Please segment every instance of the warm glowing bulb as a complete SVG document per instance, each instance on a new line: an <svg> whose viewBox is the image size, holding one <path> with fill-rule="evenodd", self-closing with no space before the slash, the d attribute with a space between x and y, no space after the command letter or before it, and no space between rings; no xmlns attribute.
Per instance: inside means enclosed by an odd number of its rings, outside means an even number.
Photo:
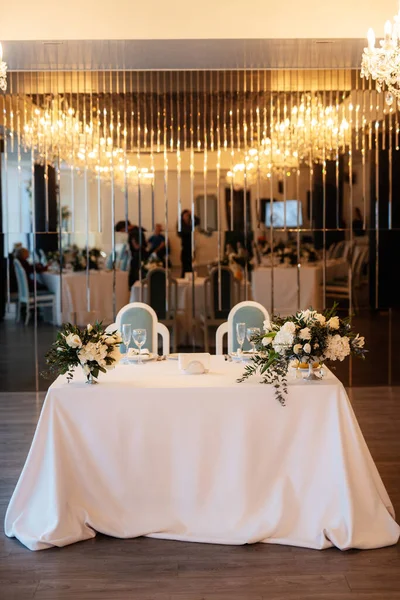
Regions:
<svg viewBox="0 0 400 600"><path fill-rule="evenodd" d="M369 49L373 49L375 46L375 36L374 32L372 28L371 27L368 31L368 33L367 37L368 41Z"/></svg>

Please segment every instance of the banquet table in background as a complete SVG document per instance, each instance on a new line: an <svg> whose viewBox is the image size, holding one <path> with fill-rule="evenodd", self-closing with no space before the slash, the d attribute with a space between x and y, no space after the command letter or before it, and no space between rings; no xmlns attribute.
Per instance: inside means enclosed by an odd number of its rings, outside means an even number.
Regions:
<svg viewBox="0 0 400 600"><path fill-rule="evenodd" d="M91 270L89 279L90 291L90 310L88 310L87 297L87 288L86 271L80 272L67 272L60 277L59 273L46 272L41 274L42 281L56 297L56 324L60 325L64 322L72 322L83 326L89 321L96 319L103 320L105 324L113 322L114 318L113 309L113 272ZM116 312L129 302L128 272L116 271ZM61 286L62 288L62 311L61 308Z"/></svg>
<svg viewBox="0 0 400 600"><path fill-rule="evenodd" d="M194 342L196 346L203 346L204 342L204 336L200 324L200 316L205 313L205 277L196 277L194 281L194 287L192 279L177 278L177 313L176 313L178 324L178 345L190 345ZM147 293L147 286L143 286L142 299L141 298L141 285L138 280L131 289L130 302L136 302L141 301L148 302ZM240 287L240 296L239 301L246 300L246 288L243 282ZM251 299L251 288L249 283L247 287L248 295L248 299ZM193 290L194 292L194 319L193 316ZM207 300L207 305L209 305L210 300ZM176 309L172 305L171 309Z"/></svg>
<svg viewBox="0 0 400 600"><path fill-rule="evenodd" d="M300 268L296 267L279 265L273 268L273 312L271 302L272 278L272 267L257 267L252 274L252 289L253 299L262 304L271 313L278 313L284 316L294 314L297 310L312 307L317 310L323 310L323 265L318 263L303 264ZM326 280L329 281L346 274L346 261L327 261L326 268ZM300 273L300 298L298 298L298 269Z"/></svg>
<svg viewBox="0 0 400 600"><path fill-rule="evenodd" d="M257 378L237 384L244 365L224 361L223 357L212 357L209 374L198 377L179 373L177 362L169 361L118 367L100 378L99 386L86 386L81 372L70 385L60 376L49 389L28 457L7 510L4 531L34 551L64 545L95 537L96 532L122 538L142 536L222 544L275 543L322 549L334 546L343 550L351 548L369 549L395 544L400 536L392 505L365 442L343 386L331 372L323 381L311 382L290 378L286 406L282 407L275 398L273 386L260 385Z"/></svg>

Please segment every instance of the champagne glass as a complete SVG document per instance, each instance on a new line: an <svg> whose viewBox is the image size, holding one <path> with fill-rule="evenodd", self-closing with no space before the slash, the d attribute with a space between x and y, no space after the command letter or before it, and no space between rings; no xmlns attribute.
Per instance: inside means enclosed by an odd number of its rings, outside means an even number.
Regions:
<svg viewBox="0 0 400 600"><path fill-rule="evenodd" d="M246 323L237 323L236 326L236 331L237 343L239 344L240 348L240 353L242 353L243 349L243 345L246 338Z"/></svg>
<svg viewBox="0 0 400 600"><path fill-rule="evenodd" d="M250 327L248 328L247 329L247 339L251 345L252 347L252 352L254 355L255 351L255 343L254 338L255 338L260 335L260 331L261 332L259 327Z"/></svg>
<svg viewBox="0 0 400 600"><path fill-rule="evenodd" d="M132 338L136 345L138 346L139 350L138 364L141 365L143 364L141 352L141 349L143 345L146 341L147 335L146 329L134 329L132 332Z"/></svg>
<svg viewBox="0 0 400 600"><path fill-rule="evenodd" d="M122 327L122 339L126 349L125 357L123 361L120 361L124 363L122 364L126 364L129 362L128 359L129 344L130 344L132 332L132 328L131 324L123 324Z"/></svg>

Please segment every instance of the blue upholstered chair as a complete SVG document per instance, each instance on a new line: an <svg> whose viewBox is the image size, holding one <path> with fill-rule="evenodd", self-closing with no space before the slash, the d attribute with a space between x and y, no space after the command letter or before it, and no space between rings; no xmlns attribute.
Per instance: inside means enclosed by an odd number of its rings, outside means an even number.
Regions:
<svg viewBox="0 0 400 600"><path fill-rule="evenodd" d="M123 271L128 271L129 269L130 258L131 258L129 249L127 245L124 245L121 251L119 256L119 260L117 264L118 265L120 270Z"/></svg>
<svg viewBox="0 0 400 600"><path fill-rule="evenodd" d="M228 320L219 327L216 333L216 354L223 354L223 338L226 333L228 336L228 353L237 351L239 347L236 336L236 323L246 323L246 327L259 327L262 332L264 322L269 316L268 311L259 303L252 301L244 301L233 307L228 316ZM245 350L250 350L250 343L246 340L242 348Z"/></svg>
<svg viewBox="0 0 400 600"><path fill-rule="evenodd" d="M122 325L128 323L132 325L132 329L142 328L147 330L147 339L145 345L149 352L157 354L158 350L158 334L162 337L163 354L167 355L170 351L170 335L167 327L158 321L156 313L149 305L138 302L134 302L126 305L118 312L116 319L116 323L107 327L107 331L122 330Z"/></svg>
<svg viewBox="0 0 400 600"><path fill-rule="evenodd" d="M28 278L26 272L18 259L14 258L13 262L16 276L18 292L17 315L17 321L21 320L20 319L21 305L26 305L26 313L25 324L29 324L30 312L35 309L35 301L34 294L29 291L29 287ZM52 323L55 323L55 296L47 290L41 291L37 291L36 300L36 308L51 308L52 312Z"/></svg>

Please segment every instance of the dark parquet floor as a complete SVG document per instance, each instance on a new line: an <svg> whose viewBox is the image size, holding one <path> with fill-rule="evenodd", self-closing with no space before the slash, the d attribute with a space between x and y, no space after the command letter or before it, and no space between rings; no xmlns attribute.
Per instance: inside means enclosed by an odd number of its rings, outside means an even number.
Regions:
<svg viewBox="0 0 400 600"><path fill-rule="evenodd" d="M320 552L305 549L260 544L245 546L220 546L147 539L118 540L99 535L94 539L59 549L32 553L14 539L7 539L4 534L0 536L0 600L322 600L400 600L400 545L378 550L341 552L335 549ZM396 510L400 515L400 388L352 388L350 395L361 427ZM28 451L44 395L3 393L0 397L0 516L2 520L9 500Z"/></svg>

